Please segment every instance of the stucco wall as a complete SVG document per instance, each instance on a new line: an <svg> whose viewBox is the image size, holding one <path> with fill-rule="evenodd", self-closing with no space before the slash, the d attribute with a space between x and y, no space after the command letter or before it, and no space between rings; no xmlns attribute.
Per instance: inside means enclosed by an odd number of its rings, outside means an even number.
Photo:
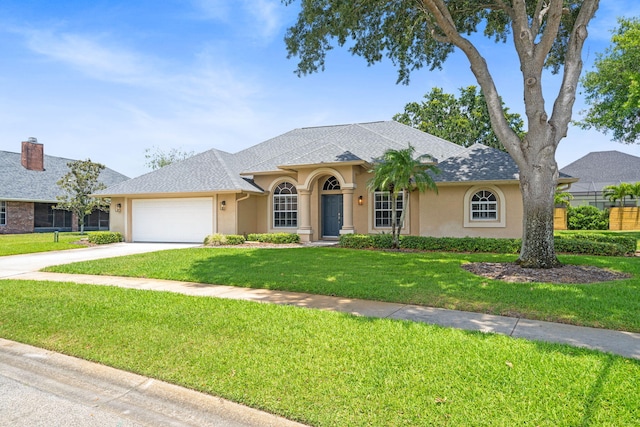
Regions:
<svg viewBox="0 0 640 427"><path fill-rule="evenodd" d="M125 198L112 198L109 210L109 227L110 231L117 232L121 233L127 241L127 236L125 230L125 223L127 211L127 206ZM120 203L120 212L117 212L117 207Z"/></svg>
<svg viewBox="0 0 640 427"><path fill-rule="evenodd" d="M7 234L30 233L34 232L34 203L30 202L24 202L6 201L6 225L0 226L0 234Z"/></svg>
<svg viewBox="0 0 640 427"><path fill-rule="evenodd" d="M424 236L445 237L495 237L518 238L522 237L522 228L523 212L521 195L518 184L504 184L500 185L440 185L438 193L428 192L421 194L419 205L420 209L420 225L419 234ZM495 188L501 191L504 196L504 226L465 226L465 194L470 191L474 192L485 188L491 190ZM476 223L480 225L489 225L487 224Z"/></svg>
<svg viewBox="0 0 640 427"><path fill-rule="evenodd" d="M237 201L238 209L238 219L237 234L246 235L250 233L258 233L257 222L257 199L259 198L252 194L249 198ZM244 196L239 198L244 199Z"/></svg>

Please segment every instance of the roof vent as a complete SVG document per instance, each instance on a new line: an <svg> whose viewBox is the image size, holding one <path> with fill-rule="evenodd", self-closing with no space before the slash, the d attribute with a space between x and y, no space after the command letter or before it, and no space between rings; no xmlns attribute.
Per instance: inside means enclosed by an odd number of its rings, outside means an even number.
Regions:
<svg viewBox="0 0 640 427"><path fill-rule="evenodd" d="M37 143L37 141L38 143L37 138L33 137L29 137L28 140L28 142L33 143Z"/></svg>

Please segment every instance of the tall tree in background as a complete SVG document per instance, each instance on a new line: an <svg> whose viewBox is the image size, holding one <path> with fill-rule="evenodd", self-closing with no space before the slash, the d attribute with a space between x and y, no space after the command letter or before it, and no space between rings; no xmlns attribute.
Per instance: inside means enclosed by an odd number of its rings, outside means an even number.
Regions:
<svg viewBox="0 0 640 427"><path fill-rule="evenodd" d="M466 147L479 143L505 151L492 128L487 104L482 93L476 86L469 86L461 89L459 98L452 94L446 93L440 88L434 88L426 95L421 103L411 102L406 105L403 113L396 114L393 119L399 122L455 143ZM525 134L523 129L524 123L520 115L516 113L509 113L507 108L503 106L506 119L513 130L522 138Z"/></svg>
<svg viewBox="0 0 640 427"><path fill-rule="evenodd" d="M166 151L156 147L145 149L145 157L146 161L145 165L153 170L169 165L188 158L194 155L194 151L188 152L180 149L172 148Z"/></svg>
<svg viewBox="0 0 640 427"><path fill-rule="evenodd" d="M99 181L100 172L105 169L104 165L98 163L94 163L89 158L85 161L79 160L67 163L70 171L60 179L57 184L65 193L57 197L58 201L56 209L71 211L77 216L80 226L80 233L84 235L85 216L90 214L97 209L105 210L109 204L105 199L91 197L90 195L107 187Z"/></svg>
<svg viewBox="0 0 640 427"><path fill-rule="evenodd" d="M437 186L429 172L439 173L433 162L433 158L429 155L424 155L414 158L415 148L409 144L407 149L398 150L388 149L370 171L374 176L366 183L371 191L388 191L391 204L391 223L393 243L393 248L399 248L399 236L406 217L406 213L410 208L410 193L414 188L421 192L428 190L437 191ZM402 211L398 221L397 215L398 197L402 195Z"/></svg>
<svg viewBox="0 0 640 427"><path fill-rule="evenodd" d="M612 131L614 140L624 143L632 143L640 141L640 19L619 19L619 27L613 31L612 45L602 54L598 55L594 65L595 71L588 72L581 81L586 97L586 101L590 106L584 119L578 124L584 128L594 128L605 133Z"/></svg>
<svg viewBox="0 0 640 427"><path fill-rule="evenodd" d="M297 74L303 75L324 69L326 53L333 48L333 40L340 46L348 45L351 53L364 57L369 64L380 62L386 55L399 69L398 82L408 83L410 73L423 67L440 68L457 46L465 55L485 97L493 130L504 147L518 165L524 207L523 242L518 262L525 267L551 268L560 265L555 252L553 237L553 202L559 174L555 154L559 141L566 136L582 66L581 53L587 34L587 27L599 4L598 0L488 0L480 2L471 0L355 0L347 2L342 0L300 0L301 9L296 22L287 32L285 39L289 57L298 56ZM521 77L527 121L527 133L523 138L510 126L491 72L480 49L484 44L474 43L479 32L494 40L504 42L511 38L519 60L519 67L514 67L513 74ZM562 70L563 78L550 115L546 110L541 76L546 66L554 72ZM295 0L283 0L283 4L292 4Z"/></svg>

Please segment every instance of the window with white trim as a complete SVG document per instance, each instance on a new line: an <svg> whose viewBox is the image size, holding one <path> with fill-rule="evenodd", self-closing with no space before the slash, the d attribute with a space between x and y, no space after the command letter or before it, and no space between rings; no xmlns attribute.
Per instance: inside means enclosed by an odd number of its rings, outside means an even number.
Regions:
<svg viewBox="0 0 640 427"><path fill-rule="evenodd" d="M470 214L471 218L470 219L474 221L483 220L494 221L498 219L498 201L496 195L490 191L486 190L482 190L477 192L472 196L471 201Z"/></svg>
<svg viewBox="0 0 640 427"><path fill-rule="evenodd" d="M390 193L386 191L374 191L374 222L375 228L391 228L392 224L392 205L393 201ZM403 200L403 193L399 193L396 203L396 225L400 228L400 219L404 205Z"/></svg>
<svg viewBox="0 0 640 427"><path fill-rule="evenodd" d="M293 228L297 227L297 222L298 206L297 208L298 197L296 187L292 184L288 182L283 182L276 187L273 193L273 224L274 228Z"/></svg>
<svg viewBox="0 0 640 427"><path fill-rule="evenodd" d="M7 217L6 206L6 202L4 201L0 201L0 225L6 225Z"/></svg>

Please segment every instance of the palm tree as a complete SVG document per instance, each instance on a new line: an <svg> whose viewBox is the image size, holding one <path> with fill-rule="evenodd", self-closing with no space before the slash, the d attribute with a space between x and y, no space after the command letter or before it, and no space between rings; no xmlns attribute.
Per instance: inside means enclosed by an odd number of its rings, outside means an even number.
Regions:
<svg viewBox="0 0 640 427"><path fill-rule="evenodd" d="M413 189L423 192L429 190L437 191L436 183L429 172L440 173L433 163L433 157L427 154L414 158L415 148L409 144L407 149L396 150L392 149L387 150L380 159L369 172L373 174L367 185L370 191L388 191L391 198L391 223L394 249L399 247L399 236L401 227L405 220L409 205L409 192ZM403 206L399 223L397 219L397 203L399 194L402 194Z"/></svg>
<svg viewBox="0 0 640 427"><path fill-rule="evenodd" d="M635 199L636 207L640 206L639 205L640 197L640 182L637 182L633 184L630 184L631 188L631 196Z"/></svg>
<svg viewBox="0 0 640 427"><path fill-rule="evenodd" d="M573 200L573 196L571 193L567 192L556 192L554 195L554 203L556 206L560 205L564 205L564 207L568 207L570 204L571 200Z"/></svg>
<svg viewBox="0 0 640 427"><path fill-rule="evenodd" d="M618 185L611 185L603 187L603 196L613 203L618 199L620 207L623 207L625 198L629 196L633 196L633 186L628 183L621 183Z"/></svg>

